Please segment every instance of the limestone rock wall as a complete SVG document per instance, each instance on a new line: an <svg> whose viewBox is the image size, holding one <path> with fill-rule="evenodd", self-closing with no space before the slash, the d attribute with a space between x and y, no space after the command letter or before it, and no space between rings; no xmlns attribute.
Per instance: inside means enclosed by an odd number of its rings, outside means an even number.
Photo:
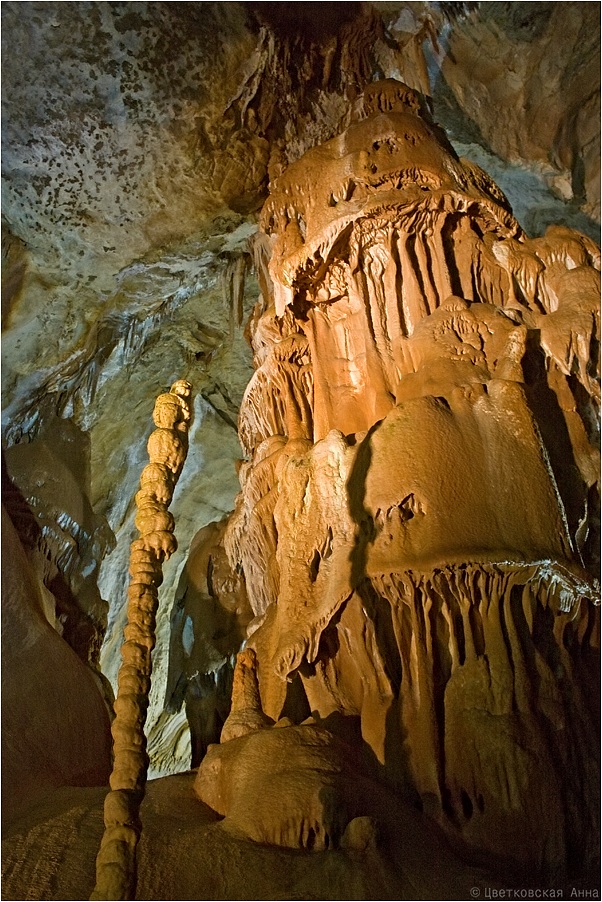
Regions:
<svg viewBox="0 0 602 902"><path fill-rule="evenodd" d="M44 588L41 580L32 567L11 520L2 508L2 764L3 818L6 824L61 786L96 786L107 782L111 764L109 699L103 700L103 688L93 670L85 665L49 623L45 615Z"/></svg>
<svg viewBox="0 0 602 902"><path fill-rule="evenodd" d="M506 160L539 162L555 192L568 199L575 198L598 222L600 217L600 138L597 126L600 116L600 46L598 38L599 13L592 4L580 3L564 8L552 3L525 4L507 3L489 3L482 6L478 16L469 17L460 28L452 27L447 38L447 51L442 63L442 76L455 100L492 150Z"/></svg>

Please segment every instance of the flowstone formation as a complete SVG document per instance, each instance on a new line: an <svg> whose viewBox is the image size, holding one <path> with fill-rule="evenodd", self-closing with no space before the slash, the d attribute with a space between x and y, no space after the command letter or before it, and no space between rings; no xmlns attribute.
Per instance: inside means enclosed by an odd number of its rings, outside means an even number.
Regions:
<svg viewBox="0 0 602 902"><path fill-rule="evenodd" d="M246 458L240 469L241 493L222 540L234 575L243 576L253 615L245 648L236 666L232 709L218 745L211 746L199 769L196 792L236 835L295 849L360 848L378 841L378 826L399 800L422 810L463 856L517 878L558 879L590 869L598 852L598 772L594 721L598 611L596 607L599 492L596 432L599 410L599 251L589 238L560 226L533 240L524 234L503 194L480 168L458 158L416 92L391 80L372 84L357 101L352 124L338 137L311 150L274 181L261 220L272 254L251 328L256 369L241 406L239 430Z"/></svg>

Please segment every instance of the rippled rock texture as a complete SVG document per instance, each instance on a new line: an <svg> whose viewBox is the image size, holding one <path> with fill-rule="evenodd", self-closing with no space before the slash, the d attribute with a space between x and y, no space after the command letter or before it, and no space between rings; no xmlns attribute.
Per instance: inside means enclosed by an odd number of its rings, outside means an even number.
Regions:
<svg viewBox="0 0 602 902"><path fill-rule="evenodd" d="M463 853L545 881L592 868L595 857L597 765L588 673L597 649L598 453L593 425L599 413L599 248L588 237L566 228L550 227L543 238L527 239L500 190L483 170L457 157L413 90L393 79L369 85L355 106L354 120L341 135L311 150L274 181L261 224L272 240L272 295L266 297L255 335L256 369L241 404L240 431L249 459L241 469L241 494L223 538L230 564L243 575L253 614L247 649L238 659L231 714L199 768L197 790L201 798L252 839L305 848L336 846L353 817L376 815L358 787L350 808L343 765L360 748L385 783L417 798ZM547 443L539 424L552 416L566 439L561 464L557 440ZM271 782L291 801L284 817L267 791ZM336 744L354 725L360 735L345 753Z"/></svg>

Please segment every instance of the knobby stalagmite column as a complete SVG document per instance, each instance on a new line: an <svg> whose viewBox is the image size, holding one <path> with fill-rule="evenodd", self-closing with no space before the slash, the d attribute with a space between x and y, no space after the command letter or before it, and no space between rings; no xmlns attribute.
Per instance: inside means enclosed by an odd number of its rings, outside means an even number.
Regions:
<svg viewBox="0 0 602 902"><path fill-rule="evenodd" d="M147 444L150 462L141 473L140 490L136 496L137 513L135 524L141 536L131 544L130 565L131 582L128 592L128 616L124 636L113 727L114 763L104 809L105 830L96 864L96 884L91 900L134 900L136 877L135 852L141 829L139 812L144 793L148 764L144 731L152 666L151 655L155 642L155 621L158 604L158 589L162 581L162 565L178 547L174 535L174 520L168 509L187 454L189 425L191 417L190 398L191 384L181 380L174 383L169 392L159 395L152 413L156 427Z"/></svg>

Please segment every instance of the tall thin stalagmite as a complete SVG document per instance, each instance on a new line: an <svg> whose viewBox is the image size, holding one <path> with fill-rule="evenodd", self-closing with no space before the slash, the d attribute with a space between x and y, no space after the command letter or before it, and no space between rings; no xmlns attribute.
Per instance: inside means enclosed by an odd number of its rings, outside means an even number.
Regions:
<svg viewBox="0 0 602 902"><path fill-rule="evenodd" d="M174 383L169 392L158 395L153 412L153 420L157 428L151 435L147 445L150 462L142 471L139 491L136 496L137 514L135 523L140 535L131 545L130 560L131 581L128 592L128 610L112 732L114 741L114 764L104 808L105 830L96 862L96 883L91 900L126 900L135 898L136 870L136 847L141 832L140 807L144 794L148 764L144 727L147 710L152 666L151 655L155 642L155 627L159 587L162 581L162 565L176 549L173 516L167 511L188 450L188 430L191 417L190 398L191 384L181 380Z"/></svg>

